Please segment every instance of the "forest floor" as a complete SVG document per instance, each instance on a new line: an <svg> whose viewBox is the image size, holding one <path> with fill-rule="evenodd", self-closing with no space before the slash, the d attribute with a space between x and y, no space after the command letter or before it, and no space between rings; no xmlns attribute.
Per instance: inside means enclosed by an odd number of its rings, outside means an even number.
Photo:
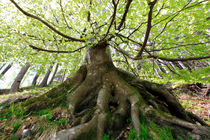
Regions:
<svg viewBox="0 0 210 140"><path fill-rule="evenodd" d="M51 89L56 85L44 88L34 88L30 90L27 90L13 94L4 94L0 95L0 110L8 106L12 113L13 112L11 119L5 118L0 118L0 139L7 139L9 135L13 135L19 133L23 133L20 135L24 135L23 130L28 130L27 128L34 124L38 124L39 127L33 129L39 130L39 134L44 137L50 132L69 128L71 127L68 123L67 110L66 108L58 107L53 109L49 109L41 110L35 114L31 116L31 114L24 116L24 119L17 119L17 116L21 116L21 105L19 111L15 113L14 103L18 103L20 101L25 101L26 99L35 97L44 93ZM202 118L206 122L210 125L210 97L208 93L208 96L204 96L207 91L207 89L204 85L200 86L193 84L183 84L183 85L172 89L175 93L180 102L186 110L192 112ZM122 135L126 140L132 132L133 131L130 125L124 131ZM43 129L47 129L50 128L49 131L43 131ZM46 132L46 134L41 132L40 131ZM29 133L28 131L24 133Z"/></svg>

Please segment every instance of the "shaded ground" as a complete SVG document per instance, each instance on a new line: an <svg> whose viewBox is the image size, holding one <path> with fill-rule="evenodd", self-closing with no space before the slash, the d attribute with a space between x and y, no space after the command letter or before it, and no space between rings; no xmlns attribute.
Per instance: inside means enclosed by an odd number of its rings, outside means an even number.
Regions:
<svg viewBox="0 0 210 140"><path fill-rule="evenodd" d="M199 96L195 96L187 94L181 94L183 95L179 95L178 98L181 103L186 110L194 113L195 114L200 117L210 125L210 98L209 96L205 97Z"/></svg>

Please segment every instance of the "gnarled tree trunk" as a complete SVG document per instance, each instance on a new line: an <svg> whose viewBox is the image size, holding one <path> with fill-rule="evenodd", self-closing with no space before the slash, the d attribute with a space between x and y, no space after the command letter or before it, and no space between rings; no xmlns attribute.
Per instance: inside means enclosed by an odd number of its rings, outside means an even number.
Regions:
<svg viewBox="0 0 210 140"><path fill-rule="evenodd" d="M49 137L48 139L59 140L82 140L86 139L101 140L105 133L115 138L119 135L120 131L126 127L128 118L131 118L133 126L136 131L138 136L141 136L141 125L140 117L144 117L148 121L154 122L160 126L167 126L170 128L175 139L187 139L190 135L193 139L208 140L210 137L210 133L209 126L198 117L191 113L185 111L172 92L168 90L162 85L138 79L134 76L126 72L115 67L113 64L107 42L100 42L97 46L88 48L83 64L77 72L69 79L57 87L54 88L45 94L36 99L32 99L24 103L26 113L40 109L47 107L50 107L64 103L63 98L69 106L68 108L71 128L57 132L53 137ZM200 122L200 125L195 124Z"/></svg>
<svg viewBox="0 0 210 140"><path fill-rule="evenodd" d="M22 67L20 71L15 79L15 80L12 85L10 90L9 93L17 92L20 86L20 84L25 74L29 68L30 67L30 63L28 62L23 66L25 67Z"/></svg>
<svg viewBox="0 0 210 140"><path fill-rule="evenodd" d="M78 73L76 73L73 77L69 79L73 85L66 86L70 89L67 92L67 99L69 106L69 110L72 128L58 132L52 139L66 139L70 140L81 139L81 140L86 138L99 140L103 137L105 133L116 137L117 130L121 130L126 125L126 120L131 115L132 123L139 137L141 134L141 127L140 116L145 117L148 121L152 121L159 125L162 125L170 127L175 138L181 137L179 138L186 139L189 135L193 138L197 137L201 139L206 139L210 138L210 131L206 123L193 114L186 112L172 93L161 85L143 80L136 79L133 75L118 69L113 65L109 50L105 41L102 43L88 49L86 55L84 62ZM197 122L204 126L196 125ZM65 81L63 85L66 85ZM188 133L188 136L185 134Z"/></svg>

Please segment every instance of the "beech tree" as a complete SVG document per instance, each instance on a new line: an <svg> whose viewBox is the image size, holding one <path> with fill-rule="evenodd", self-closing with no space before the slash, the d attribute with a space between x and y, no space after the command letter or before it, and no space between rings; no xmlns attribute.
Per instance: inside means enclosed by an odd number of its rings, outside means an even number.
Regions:
<svg viewBox="0 0 210 140"><path fill-rule="evenodd" d="M30 66L30 63L28 62L26 62L24 66L23 66L18 74L15 79L11 87L9 92L12 93L17 92L20 86L22 80L24 76L28 70Z"/></svg>
<svg viewBox="0 0 210 140"><path fill-rule="evenodd" d="M1 71L0 76L0 77L4 75L11 67L11 64L8 64L5 68L4 67L3 67L0 69L4 68L4 69ZM3 65L5 66L7 64Z"/></svg>
<svg viewBox="0 0 210 140"><path fill-rule="evenodd" d="M50 65L50 66L47 71L39 86L39 87L43 87L47 86L47 82L53 67L53 65Z"/></svg>
<svg viewBox="0 0 210 140"><path fill-rule="evenodd" d="M48 85L52 84L58 69L58 66L60 65L56 64L55 65L55 69L49 82Z"/></svg>
<svg viewBox="0 0 210 140"><path fill-rule="evenodd" d="M138 136L141 136L141 129L140 116L159 125L168 126L172 131L174 138L187 139L186 132L191 138L198 137L202 139L210 139L210 133L209 128L205 122L195 115L186 111L177 100L173 93L162 85L137 78L138 77L116 67L121 67L121 63L114 63L112 59L119 60L124 57L128 63L134 61L138 63L141 62L141 67L146 71L150 71L150 64L146 62L155 60L171 62L172 63L197 60L210 59L208 44L208 17L207 13L209 7L208 0L102 0L77 0L71 1L53 0L37 1L33 0L27 1L22 1L10 0L1 5L3 10L1 30L6 36L2 39L5 43L10 44L11 48L7 48L3 45L4 49L18 48L16 52L20 54L22 50L29 55L34 54L39 56L39 61L46 56L55 59L54 62L59 61L70 62L76 66L80 64L79 70L63 83L48 92L43 96L36 98L39 100L29 100L25 106L26 111L34 111L37 109L50 107L60 103L62 99L66 101L71 119L71 124L72 128L61 131L54 135L53 139L82 139L87 136L91 139L101 139L106 134L115 136L116 132L124 127L126 120L130 117ZM53 97L53 103L48 100ZM76 58L73 62L71 58ZM32 58L31 61L37 61ZM80 58L84 55L84 59ZM145 75L144 71L141 75Z"/></svg>

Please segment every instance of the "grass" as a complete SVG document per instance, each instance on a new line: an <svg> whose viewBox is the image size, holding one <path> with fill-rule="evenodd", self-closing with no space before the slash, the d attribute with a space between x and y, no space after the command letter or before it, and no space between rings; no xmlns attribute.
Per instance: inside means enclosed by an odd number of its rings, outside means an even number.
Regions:
<svg viewBox="0 0 210 140"><path fill-rule="evenodd" d="M0 100L2 100L14 98L25 95L36 95L34 96L42 94L48 91L54 87L58 85L57 84L53 84L47 87L39 88L36 86L32 86L29 88L28 86L28 90L26 90L19 92L7 94L0 95ZM1 103L0 105L1 107Z"/></svg>

